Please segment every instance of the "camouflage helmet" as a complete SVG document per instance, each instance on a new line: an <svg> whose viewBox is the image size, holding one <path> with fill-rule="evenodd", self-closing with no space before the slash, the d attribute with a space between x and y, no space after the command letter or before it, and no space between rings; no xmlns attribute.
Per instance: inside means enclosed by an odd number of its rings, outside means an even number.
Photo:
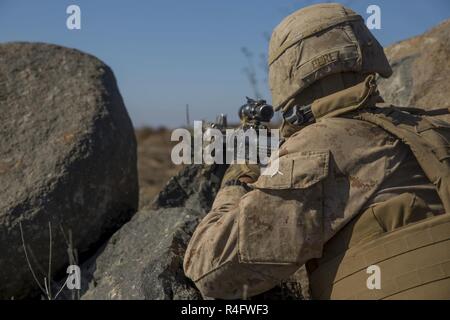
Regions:
<svg viewBox="0 0 450 320"><path fill-rule="evenodd" d="M284 19L274 30L270 41L269 52L269 82L274 106L276 110L283 108L287 102L296 96L313 83L332 74L352 72L363 74L376 73L386 78L393 73L384 53L383 48L367 28L362 17L350 9L336 3L327 3L309 6L295 12Z"/></svg>

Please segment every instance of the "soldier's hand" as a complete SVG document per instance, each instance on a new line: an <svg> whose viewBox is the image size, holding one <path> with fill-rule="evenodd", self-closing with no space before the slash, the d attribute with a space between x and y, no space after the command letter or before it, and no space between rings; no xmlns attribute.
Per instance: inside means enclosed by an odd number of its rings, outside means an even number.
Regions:
<svg viewBox="0 0 450 320"><path fill-rule="evenodd" d="M255 182L258 178L260 174L260 167L256 164L234 164L229 166L223 177L221 185L222 188L228 181L235 180L239 180L245 183L251 183Z"/></svg>

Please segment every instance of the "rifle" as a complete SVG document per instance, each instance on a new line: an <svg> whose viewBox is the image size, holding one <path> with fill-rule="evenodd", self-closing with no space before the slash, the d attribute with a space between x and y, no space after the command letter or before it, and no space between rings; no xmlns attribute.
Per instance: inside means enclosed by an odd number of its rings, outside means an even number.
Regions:
<svg viewBox="0 0 450 320"><path fill-rule="evenodd" d="M260 163L260 155L263 154L267 157L270 157L271 151L274 147L278 147L278 145L272 147L271 140L270 131L268 126L274 114L274 110L272 106L267 104L265 100L257 100L246 97L247 102L239 108L238 114L240 119L240 124L237 128L229 127L226 114L221 114L216 118L216 122L212 123L207 123L206 130L209 128L220 130L223 138L223 156L232 153L232 158L238 160L243 160L247 163ZM256 153L256 159L252 156ZM266 139L266 141L261 141L261 139Z"/></svg>

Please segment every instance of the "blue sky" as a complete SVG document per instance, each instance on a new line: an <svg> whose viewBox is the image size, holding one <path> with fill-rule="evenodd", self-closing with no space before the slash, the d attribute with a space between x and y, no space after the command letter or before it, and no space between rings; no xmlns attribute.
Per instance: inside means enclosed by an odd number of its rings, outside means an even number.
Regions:
<svg viewBox="0 0 450 320"><path fill-rule="evenodd" d="M218 113L225 112L234 120L239 106L243 104L246 95L254 94L243 70L247 65L247 61L240 48L247 47L254 55L254 63L258 74L260 90L264 97L270 100L263 68L259 67L261 54L266 53L268 44L264 34L270 34L273 28L288 14L304 6L319 1L279 0L146 0L130 0L126 1L110 0L38 0L0 0L0 42L19 41L38 41L58 44L79 49L95 55L112 67L129 112L135 126L151 125L176 127L185 124L185 105L190 104L191 119L213 120ZM367 19L366 8L371 4L379 5L381 9L382 29L372 31L384 46L400 40L422 33L438 23L450 17L450 0L370 0L342 1ZM66 9L71 3L81 7L82 30L71 30L66 29Z"/></svg>

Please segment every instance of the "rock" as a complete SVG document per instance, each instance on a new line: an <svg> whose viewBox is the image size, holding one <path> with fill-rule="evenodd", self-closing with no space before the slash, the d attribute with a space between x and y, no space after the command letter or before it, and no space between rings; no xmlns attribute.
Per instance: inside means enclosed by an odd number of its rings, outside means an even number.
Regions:
<svg viewBox="0 0 450 320"><path fill-rule="evenodd" d="M182 170L178 175L170 179L165 188L158 194L153 203L153 208L161 208L186 207L197 211L205 215L210 209L214 200L227 167L223 165L204 166L200 165L190 165Z"/></svg>
<svg viewBox="0 0 450 320"><path fill-rule="evenodd" d="M402 106L413 106L422 107L426 109L433 109L446 107L450 107L449 97L450 89L450 20L447 20L422 35L400 42L389 47L385 50L394 72L390 78L386 79L379 79L379 88L382 95L387 102ZM450 117L445 116L449 121Z"/></svg>
<svg viewBox="0 0 450 320"><path fill-rule="evenodd" d="M50 247L49 224L52 230L51 263L51 273L57 277L64 274L69 262L67 242L63 235L63 229L67 239L72 234L71 245L76 249L81 259L92 251L98 249L99 245L133 215L138 205L138 186L136 162L136 142L132 125L119 92L114 75L110 68L94 57L75 50L47 44L19 43L0 44L0 253L0 298L22 298L35 294L37 286L28 267L22 244L20 228L21 223L30 262L42 287L47 274Z"/></svg>
<svg viewBox="0 0 450 320"><path fill-rule="evenodd" d="M184 276L182 264L185 251L190 238L197 225L210 208L220 185L221 179L226 168L220 165L208 166L192 165L184 168L177 176L172 178L154 201L153 210L145 209L139 212L108 241L105 247L97 253L95 258L83 265L82 271L89 286L84 291L81 299L200 299L201 295L190 280Z"/></svg>
<svg viewBox="0 0 450 320"><path fill-rule="evenodd" d="M188 279L184 278L182 266L185 247L198 221L198 212L183 208L171 208L159 210L140 211L135 217L110 239L106 247L96 260L94 278L91 282L94 286L83 295L83 299L199 299L200 295ZM85 269L81 272L85 274Z"/></svg>

